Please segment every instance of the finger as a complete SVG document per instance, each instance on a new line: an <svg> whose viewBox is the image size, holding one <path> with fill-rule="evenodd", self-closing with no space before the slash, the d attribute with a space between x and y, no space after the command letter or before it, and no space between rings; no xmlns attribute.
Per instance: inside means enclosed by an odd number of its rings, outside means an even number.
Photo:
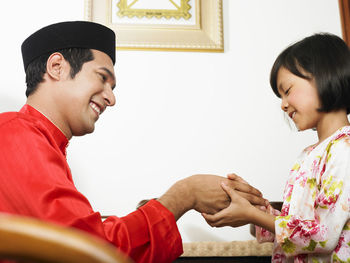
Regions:
<svg viewBox="0 0 350 263"><path fill-rule="evenodd" d="M202 217L204 218L208 225L211 225L209 226L213 227L213 222L210 218L210 215L205 213L201 213Z"/></svg>
<svg viewBox="0 0 350 263"><path fill-rule="evenodd" d="M267 210L267 207L266 206L256 205L255 206L256 208L264 212L268 211Z"/></svg>
<svg viewBox="0 0 350 263"><path fill-rule="evenodd" d="M212 227L220 227L221 224L222 226L221 220L219 224L219 222L213 222L206 220L207 224L211 226Z"/></svg>
<svg viewBox="0 0 350 263"><path fill-rule="evenodd" d="M247 181L246 181L241 177L233 173L229 174L227 176L228 179L233 180L237 180L242 182L243 183L249 184L248 183Z"/></svg>
<svg viewBox="0 0 350 263"><path fill-rule="evenodd" d="M217 221L214 222L210 221L205 221L212 227L222 227L226 226L237 227L248 224L250 222L240 220L233 222L227 221L227 219L226 218L222 218Z"/></svg>
<svg viewBox="0 0 350 263"><path fill-rule="evenodd" d="M205 220L209 226L214 227L215 227L214 224L205 219Z"/></svg>
<svg viewBox="0 0 350 263"><path fill-rule="evenodd" d="M231 180L228 180L224 182L226 183L226 184L241 192L243 192L258 196L258 197L262 197L262 193L257 189L246 183L243 183L236 180L235 181Z"/></svg>
<svg viewBox="0 0 350 263"><path fill-rule="evenodd" d="M241 178L239 176L233 173L229 173L231 174L227 174L227 178L234 180L239 179L237 178Z"/></svg>
<svg viewBox="0 0 350 263"><path fill-rule="evenodd" d="M214 220L213 215L208 214L204 213L202 213L203 218L204 218L208 225L212 226L210 227L215 227L216 220Z"/></svg>
<svg viewBox="0 0 350 263"><path fill-rule="evenodd" d="M209 224L211 224L216 222L221 219L220 215L217 215L221 212L217 212L219 213L213 214L202 213L202 215Z"/></svg>
<svg viewBox="0 0 350 263"><path fill-rule="evenodd" d="M212 214L202 213L202 215L208 223L213 224L227 217L231 217L230 213L229 208L226 208L214 214Z"/></svg>
<svg viewBox="0 0 350 263"><path fill-rule="evenodd" d="M226 226L237 227L248 224L248 222L244 221L227 222L227 221L223 219L224 220L221 220L212 224L214 228L215 227L222 227Z"/></svg>
<svg viewBox="0 0 350 263"><path fill-rule="evenodd" d="M229 196L231 200L235 200L236 197L237 199L237 195L238 195L233 188L228 186L228 185L223 182L222 181L221 186L223 189Z"/></svg>
<svg viewBox="0 0 350 263"><path fill-rule="evenodd" d="M258 197L258 196L243 192L237 191L237 194L249 201L252 205L265 206L269 205L268 204L268 200L264 199L266 198Z"/></svg>
<svg viewBox="0 0 350 263"><path fill-rule="evenodd" d="M224 183L221 183L221 185L224 191L227 193L231 200L231 204L243 197L243 198L248 199L244 197L247 196L253 199L255 198L259 199L259 198L253 195L251 196L247 194L243 193L241 193L232 188L228 186ZM223 211L226 209L222 210ZM245 196L242 196L243 195Z"/></svg>
<svg viewBox="0 0 350 263"><path fill-rule="evenodd" d="M222 220L219 220L210 224L212 225L210 226L215 227L221 227L230 225L223 220L225 219L220 219Z"/></svg>

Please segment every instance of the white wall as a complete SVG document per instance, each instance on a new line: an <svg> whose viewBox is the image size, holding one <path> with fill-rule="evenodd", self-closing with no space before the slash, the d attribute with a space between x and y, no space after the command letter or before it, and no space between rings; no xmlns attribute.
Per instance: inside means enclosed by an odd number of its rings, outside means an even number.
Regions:
<svg viewBox="0 0 350 263"><path fill-rule="evenodd" d="M212 173L225 176L228 172L236 172L262 191L267 199L281 200L284 185L290 166L300 151L307 145L315 142L316 137L313 131L300 133L289 128L279 107L280 103L269 88L269 71L276 56L289 44L315 32L327 31L341 36L338 1L320 0L250 0L223 0L225 53L148 52L138 51L118 51L115 69L118 81L116 91L117 105L103 114L98 123L94 134L72 139L69 148L69 161L77 187L88 197L94 208L104 214L114 214L122 216L132 211L140 199L158 197L177 180L196 173ZM1 40L0 45L0 111L19 109L25 101L24 76L20 52L20 45L24 38L42 26L63 20L83 20L84 0L43 0L29 1L19 0L15 1L3 1L1 6L0 27ZM229 228L211 229L197 213L191 212L180 219L178 223L184 241L239 240L252 239L247 226L236 229Z"/></svg>

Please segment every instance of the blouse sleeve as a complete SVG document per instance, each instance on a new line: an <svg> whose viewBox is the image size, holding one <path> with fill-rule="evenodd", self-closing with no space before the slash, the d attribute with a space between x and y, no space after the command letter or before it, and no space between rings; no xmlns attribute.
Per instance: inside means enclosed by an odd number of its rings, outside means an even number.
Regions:
<svg viewBox="0 0 350 263"><path fill-rule="evenodd" d="M275 220L275 228L276 242L279 243L285 254L290 256L292 255L314 253L328 253L337 249L341 242L348 240L350 235L346 224L349 218L350 182L350 140L347 136L339 139L331 141L327 147L325 153L321 156L315 156L314 160L309 171L303 171L299 173L301 178L304 172L311 174L304 180L294 181L293 197L290 201L289 214L286 216L278 216Z"/></svg>

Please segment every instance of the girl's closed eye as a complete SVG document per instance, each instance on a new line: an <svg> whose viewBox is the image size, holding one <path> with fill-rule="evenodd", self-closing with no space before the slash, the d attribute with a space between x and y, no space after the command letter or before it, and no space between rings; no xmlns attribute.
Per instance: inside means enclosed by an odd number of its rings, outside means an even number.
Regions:
<svg viewBox="0 0 350 263"><path fill-rule="evenodd" d="M288 95L289 94L292 87L291 85L285 92L285 95Z"/></svg>

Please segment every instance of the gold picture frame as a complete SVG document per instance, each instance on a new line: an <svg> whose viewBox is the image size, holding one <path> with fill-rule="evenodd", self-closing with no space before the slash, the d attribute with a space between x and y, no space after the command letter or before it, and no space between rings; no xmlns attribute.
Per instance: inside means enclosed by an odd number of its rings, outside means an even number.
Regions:
<svg viewBox="0 0 350 263"><path fill-rule="evenodd" d="M343 39L347 44L350 48L350 1L348 0L338 0L339 9L340 13L341 24L342 28L342 33Z"/></svg>
<svg viewBox="0 0 350 263"><path fill-rule="evenodd" d="M194 22L190 25L176 23L180 18L189 19L186 3L190 0L181 0L181 4L177 13L172 13L167 10L154 9L142 10L141 9L134 11L129 7L120 6L128 0L85 0L84 7L84 14L85 20L103 24L115 31L117 38L117 49L122 50L155 50L178 51L224 52L223 29L222 6L222 0L193 0L195 7L195 13L193 17ZM117 23L113 23L112 15L112 3L116 5L117 1L124 14L119 11L119 16L127 16L136 19L155 17L167 19L170 17L174 18L172 24L144 24L136 22L124 24ZM174 3L174 0L168 0ZM135 0L133 2L139 1Z"/></svg>

